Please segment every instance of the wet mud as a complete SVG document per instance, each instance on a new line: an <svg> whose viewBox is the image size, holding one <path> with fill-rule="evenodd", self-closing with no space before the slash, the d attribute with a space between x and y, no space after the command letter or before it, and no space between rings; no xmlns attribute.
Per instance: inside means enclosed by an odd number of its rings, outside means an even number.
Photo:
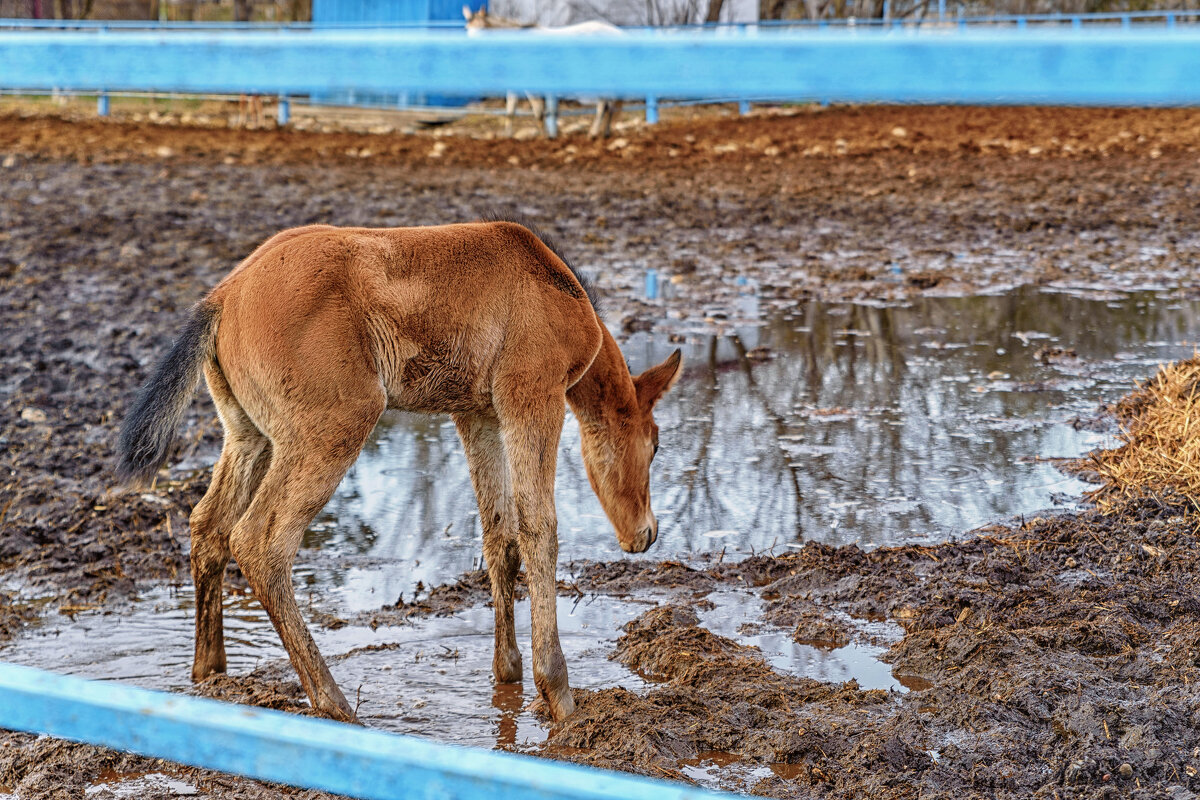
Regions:
<svg viewBox="0 0 1200 800"><path fill-rule="evenodd" d="M44 626L110 625L155 592L187 585L187 513L205 488L220 429L203 392L188 410L167 471L145 492L116 490L108 468L120 410L175 332L185 309L253 247L279 228L313 222L378 225L433 224L508 209L539 219L598 280L616 330L682 337L734 328L747 283L765 308L785 312L813 299L881 301L995 290L1024 284L1105 291L1143 287L1182 302L1197 293L1195 209L1200 116L1188 111L1064 111L868 108L765 115L747 120L685 120L602 144L207 129L0 115L0 590L0 658ZM472 676L500 721L482 737L523 752L777 797L1193 797L1200 769L1200 620L1195 505L1171 495L1129 495L1102 511L1086 508L1005 521L936 541L880 547L809 539L788 552L731 553L720 545L667 560L566 561L560 570L560 610L599 597L613 630L594 634L581 624L574 657L609 664L576 687L578 713L554 727L528 708L529 691L494 695L485 674ZM27 798L203 795L216 798L321 796L88 747L9 733L0 737L0 794ZM486 581L478 569L351 610L311 602L309 619L336 648L335 674L379 674L372 653L397 653L452 672L455 652L471 665L477 636L437 649L411 637L457 620L475 631L488 620ZM277 654L196 687L163 687L302 713L307 703ZM809 654L864 652L885 664L886 681L808 677L769 648L783 640ZM1030 347L1034 362L1068 373L1079 367L1073 341ZM379 727L417 732L435 726L411 697L402 710L377 715ZM669 313L641 296L646 268L657 268L670 295ZM863 409L802 408L808 416L853 420ZM753 359L787 358L764 347ZM246 588L231 566L231 592Z"/></svg>

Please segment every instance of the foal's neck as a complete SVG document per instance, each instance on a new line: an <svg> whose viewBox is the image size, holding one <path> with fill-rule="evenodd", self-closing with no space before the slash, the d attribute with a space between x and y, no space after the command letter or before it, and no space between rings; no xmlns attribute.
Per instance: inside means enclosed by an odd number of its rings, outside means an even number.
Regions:
<svg viewBox="0 0 1200 800"><path fill-rule="evenodd" d="M567 400L581 425L587 427L605 426L635 413L637 402L636 391L628 367L616 342L605 326L601 322L602 342L600 350L587 372L567 391Z"/></svg>

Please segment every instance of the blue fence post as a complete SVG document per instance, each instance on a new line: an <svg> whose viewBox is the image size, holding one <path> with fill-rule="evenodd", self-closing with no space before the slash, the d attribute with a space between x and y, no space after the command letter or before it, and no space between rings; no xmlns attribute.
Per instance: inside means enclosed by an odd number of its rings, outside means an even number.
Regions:
<svg viewBox="0 0 1200 800"><path fill-rule="evenodd" d="M946 0L938 0L938 12L939 22L944 22L946 14Z"/></svg>
<svg viewBox="0 0 1200 800"><path fill-rule="evenodd" d="M652 95L646 97L645 106L645 119L647 124L657 124L659 120L659 113L658 98Z"/></svg>
<svg viewBox="0 0 1200 800"><path fill-rule="evenodd" d="M1167 28L1175 28L1175 17L1174 13L1168 13L1166 16L1166 24Z"/></svg>
<svg viewBox="0 0 1200 800"><path fill-rule="evenodd" d="M545 124L547 137L553 139L557 137L558 133L558 96L551 94L545 96Z"/></svg>
<svg viewBox="0 0 1200 800"><path fill-rule="evenodd" d="M649 300L654 300L658 298L658 275L656 269L648 268L645 274L645 297Z"/></svg>
<svg viewBox="0 0 1200 800"><path fill-rule="evenodd" d="M287 95L280 95L278 99L277 125L281 127L287 125L290 119L290 101Z"/></svg>
<svg viewBox="0 0 1200 800"><path fill-rule="evenodd" d="M739 115L745 116L749 114L751 110L751 101L748 99L742 98L744 99L739 99L738 104Z"/></svg>
<svg viewBox="0 0 1200 800"><path fill-rule="evenodd" d="M1123 30L1129 30L1131 27L1131 18L1127 15L1122 17L1121 22L1121 26Z"/></svg>
<svg viewBox="0 0 1200 800"><path fill-rule="evenodd" d="M110 96L105 92L101 92L97 97L97 114L101 117L107 117L110 113Z"/></svg>

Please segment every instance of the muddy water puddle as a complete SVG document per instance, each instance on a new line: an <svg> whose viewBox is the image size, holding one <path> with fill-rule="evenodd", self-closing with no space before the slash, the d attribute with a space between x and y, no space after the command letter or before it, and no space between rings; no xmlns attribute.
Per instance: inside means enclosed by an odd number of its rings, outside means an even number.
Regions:
<svg viewBox="0 0 1200 800"><path fill-rule="evenodd" d="M1148 292L1018 290L996 295L919 299L901 306L811 303L773 312L747 288L736 306L676 320L672 335L639 332L622 345L635 372L683 347L686 363L684 378L658 411L662 446L651 478L661 536L646 561L723 551L728 559L814 540L874 546L945 539L997 519L1072 505L1085 486L1041 459L1079 456L1111 436L1090 423L1100 403L1115 399L1160 362L1190 355L1200 331L1200 303ZM466 466L453 426L447 419L389 414L305 540L295 572L299 600L307 611L344 617L394 603L479 566L480 532ZM545 729L527 707L535 695L530 676L522 687L494 687L491 682L492 610L478 605L450 616L373 629L355 625L314 631L336 677L371 726L477 746L534 747L545 738ZM1 659L100 679L122 680L152 688L187 690L192 646L191 586L157 588L128 610L57 618L0 649ZM828 681L857 680L862 688L922 689L919 679L895 676L878 658L899 633L886 623L854 622L859 636L841 648L794 642L786 631L744 626L761 618L759 599L748 591L714 591L700 621L716 633L759 648L778 670ZM657 599L560 598L562 641L575 687L644 689L643 680L607 658L622 627ZM569 420L564 430L556 489L562 560L624 558L588 485L578 454L578 428ZM226 598L229 668L236 675L259 669L292 680L278 640L257 603L241 594ZM516 615L528 675L528 607L522 602ZM699 777L720 765L713 758L688 766Z"/></svg>
<svg viewBox="0 0 1200 800"><path fill-rule="evenodd" d="M350 625L333 630L314 627L314 636L333 673L366 725L473 746L534 746L546 738L545 728L529 707L536 696L529 659L529 601L516 602L517 632L526 672L523 685L492 685L491 668L493 638L491 607L476 606L447 617L421 619L401 625L372 628ZM59 618L0 650L0 659L97 680L118 680L153 689L184 691L191 690L192 598L190 590L157 589L131 608L108 614L83 614L73 619ZM596 689L620 685L637 692L646 682L607 657L621 627L645 611L648 604L603 597L561 597L558 612L560 638L574 687ZM285 654L266 616L255 601L240 597L225 600L228 667L230 674L243 675L257 669L265 681L295 681Z"/></svg>
<svg viewBox="0 0 1200 800"><path fill-rule="evenodd" d="M713 606L698 611L700 624L714 633L760 650L764 658L778 671L832 683L842 683L854 679L863 690L880 689L904 692L917 687L909 677L894 675L889 665L879 659L891 644L902 639L903 631L894 623L859 620L840 614L849 628L855 632L855 639L848 643L794 641L790 630L754 626L753 622L762 618L762 600L750 590L716 590L705 597Z"/></svg>
<svg viewBox="0 0 1200 800"><path fill-rule="evenodd" d="M643 560L725 549L731 555L798 546L804 539L875 546L944 539L998 519L1074 503L1085 486L1039 458L1077 457L1107 440L1087 424L1101 403L1116 398L1160 362L1189 355L1200 332L1199 302L1164 298L1159 292L1045 291L1022 289L995 295L919 299L900 307L811 302L784 312L763 310L751 293L730 309L704 309L707 317L678 321L673 336L639 332L622 345L632 369L638 371L683 347L686 374L657 412L662 446L653 468L652 493L661 528L657 546ZM315 553L309 579L350 608L371 608L479 565L480 533L469 477L453 424L444 419L395 414L387 417L304 543ZM556 497L562 560L623 558L588 482L578 453L578 428L568 419L560 452Z"/></svg>

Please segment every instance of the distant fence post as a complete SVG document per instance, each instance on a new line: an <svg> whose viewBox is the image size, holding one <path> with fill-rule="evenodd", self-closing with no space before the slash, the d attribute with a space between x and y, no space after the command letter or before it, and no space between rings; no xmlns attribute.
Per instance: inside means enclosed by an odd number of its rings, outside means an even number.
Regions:
<svg viewBox="0 0 1200 800"><path fill-rule="evenodd" d="M287 95L280 95L278 99L277 125L281 127L286 126L290 119L290 101Z"/></svg>
<svg viewBox="0 0 1200 800"><path fill-rule="evenodd" d="M650 95L646 97L645 106L645 119L647 124L657 124L659 120L659 112L658 97Z"/></svg>
<svg viewBox="0 0 1200 800"><path fill-rule="evenodd" d="M101 117L107 117L110 113L110 96L105 92L101 92L97 97L97 114Z"/></svg>
<svg viewBox="0 0 1200 800"><path fill-rule="evenodd" d="M751 100L743 98L738 100L738 106L739 114L743 116L748 115L751 110Z"/></svg>

